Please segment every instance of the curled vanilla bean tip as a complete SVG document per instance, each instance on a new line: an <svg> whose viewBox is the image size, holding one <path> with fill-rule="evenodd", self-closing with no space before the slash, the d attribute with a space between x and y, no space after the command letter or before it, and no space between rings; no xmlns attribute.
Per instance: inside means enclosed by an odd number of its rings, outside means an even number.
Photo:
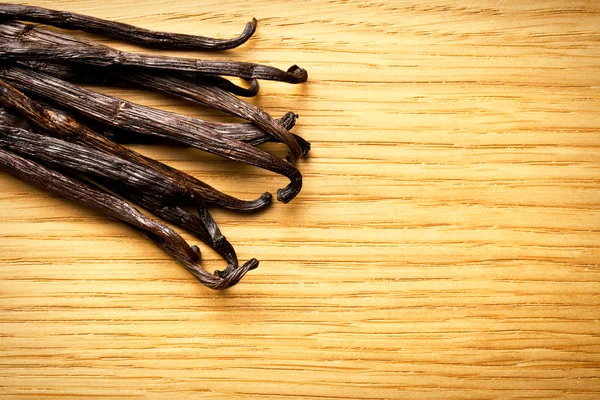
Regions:
<svg viewBox="0 0 600 400"><path fill-rule="evenodd" d="M302 150L302 154L303 156L307 156L311 148L311 143L302 138L298 136L295 136L295 137L299 144Z"/></svg>
<svg viewBox="0 0 600 400"><path fill-rule="evenodd" d="M282 118L277 121L286 129L290 130L294 127L296 122L299 117L299 115L295 113L291 112L287 112ZM298 143L302 151L302 156L307 156L311 148L311 144L300 136L292 134ZM286 160L290 161L293 159L291 153L286 156Z"/></svg>
<svg viewBox="0 0 600 400"><path fill-rule="evenodd" d="M257 268L259 264L259 262L258 260L254 258L248 261L249 265L250 263L248 271L249 270L253 270Z"/></svg>
<svg viewBox="0 0 600 400"><path fill-rule="evenodd" d="M301 83L306 82L308 78L308 74L306 70L297 66L298 65L292 65L287 71L287 73L291 75L293 78L293 80L287 80L287 82L292 83Z"/></svg>
<svg viewBox="0 0 600 400"><path fill-rule="evenodd" d="M299 171L295 170L294 175L289 177L290 183L284 188L278 189L277 194L278 201L283 203L287 203L296 197L296 196L300 191L302 187L302 177Z"/></svg>
<svg viewBox="0 0 600 400"><path fill-rule="evenodd" d="M280 118L278 122L287 130L289 130L293 128L295 124L298 117L298 115L293 112L288 112L281 118Z"/></svg>
<svg viewBox="0 0 600 400"><path fill-rule="evenodd" d="M256 31L257 23L258 22L256 18L252 18L251 22L248 22L243 31L237 38L231 39L214 39L210 46L206 46L205 49L224 50L235 48L248 41Z"/></svg>
<svg viewBox="0 0 600 400"><path fill-rule="evenodd" d="M257 259L253 258L248 261L244 264L238 268L230 271L221 279L215 280L213 289L219 290L228 288L233 286L238 283L243 276L249 271L257 268L259 264Z"/></svg>
<svg viewBox="0 0 600 400"><path fill-rule="evenodd" d="M254 17L253 17L250 22L248 22L244 30L240 36L241 37L247 37L246 40L252 36L255 32L257 27L258 22L256 18Z"/></svg>
<svg viewBox="0 0 600 400"><path fill-rule="evenodd" d="M239 94L239 92L238 91L238 95L245 97L251 97L255 96L258 92L260 88L259 82L255 79L252 79L248 81L250 83L250 87L246 89L245 88L244 94ZM231 92L235 94L237 93Z"/></svg>

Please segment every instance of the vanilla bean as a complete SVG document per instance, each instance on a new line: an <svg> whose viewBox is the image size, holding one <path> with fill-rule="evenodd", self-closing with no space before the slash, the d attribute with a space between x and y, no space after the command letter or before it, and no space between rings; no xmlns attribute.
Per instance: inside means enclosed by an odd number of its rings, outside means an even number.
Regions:
<svg viewBox="0 0 600 400"><path fill-rule="evenodd" d="M186 99L245 119L253 123L271 136L277 141L284 143L289 143L288 137L291 135L300 147L303 155L308 153L310 146L305 140L298 141L298 136L292 134L263 110L248 103L217 87L202 83L191 84L175 77L162 76L155 74L128 72L117 72L116 76L125 81L132 82L144 87L154 89Z"/></svg>
<svg viewBox="0 0 600 400"><path fill-rule="evenodd" d="M73 83L114 84L127 85L130 79L126 78L116 82L100 70L85 71L80 68L59 64L33 61L18 62L18 64L27 68L36 70ZM231 123L216 123L205 121L195 118L190 118L190 120L210 127L216 131L230 137L256 146L263 143L277 140L266 132L260 129L253 129L252 125ZM122 130L114 131L105 127L99 129L98 124L92 124L96 130L100 129L102 134L120 143L150 143L163 142L164 140L141 135L133 131L129 134ZM166 86L170 89L163 91L175 94L179 92L184 93L190 91L200 96L193 82L180 79L172 79L168 77L157 77L168 82L160 86ZM275 120L271 123L280 125L288 131L293 127L298 116L292 112L288 112L280 119ZM311 144L298 135L292 134L302 150L302 155L307 155ZM220 103L227 103L229 107L236 108L237 99L231 101L227 97ZM205 105L214 106L210 101L205 101ZM153 78L146 80L150 86ZM201 85L210 87L205 81ZM223 92L218 89L210 88L217 92ZM84 124L90 126L87 120ZM133 74L127 72L128 76ZM156 89L161 89L157 85Z"/></svg>
<svg viewBox="0 0 600 400"><path fill-rule="evenodd" d="M234 210L247 212L260 210L269 204L272 195L265 193L259 198L251 201L243 201L222 193L203 182L187 174L117 144L92 131L66 115L45 109L40 105L9 85L0 80L0 104L20 114L32 125L42 130L46 134L72 142L82 144L129 161L136 164L141 169L151 171L162 184L170 188L171 193L184 193L189 205L197 205L205 202Z"/></svg>
<svg viewBox="0 0 600 400"><path fill-rule="evenodd" d="M295 160L302 153L302 149L292 135L275 122L267 113L239 99L223 90L199 81L193 83L173 77L166 80L159 75L147 80L148 75L144 76L144 69L118 68L113 65L110 73L125 80L133 81L144 86L150 85L154 88L224 111L251 121L281 142L287 145L291 152L291 161ZM24 24L8 23L3 25L7 35L19 41L23 40L43 46L69 46L71 53L79 49L88 56L92 54L113 49L67 35L55 32L39 27L34 27ZM27 34L19 33L19 28L26 30ZM82 59L77 55L76 60ZM107 68L104 64L102 70Z"/></svg>
<svg viewBox="0 0 600 400"><path fill-rule="evenodd" d="M62 113L74 119L110 140L117 143L124 144L166 144L187 147L183 144L172 140L167 137L151 136L138 133L135 131L122 129L117 127L112 127L67 109L49 101L37 99L35 95L30 97L40 103L44 108ZM217 131L231 138L245 142L254 146L273 141L273 137L262 131L251 124L247 123L219 123ZM282 118L275 120L288 130L292 129L298 116L292 112L288 112ZM295 135L296 139L303 149L310 148L310 144L299 136Z"/></svg>
<svg viewBox="0 0 600 400"><path fill-rule="evenodd" d="M21 90L28 91L57 103L62 107L72 109L86 116L116 127L127 129L134 127L137 132L153 136L166 137L178 142L236 161L266 169L290 178L290 185L278 190L278 200L286 203L293 199L300 191L302 186L302 176L294 166L259 149L216 132L207 125L199 124L188 117L143 106L123 100L109 97L77 86L45 74L12 66L0 67L0 78Z"/></svg>
<svg viewBox="0 0 600 400"><path fill-rule="evenodd" d="M231 270L225 277L212 275L196 264L200 254L195 246L190 247L181 236L168 227L149 218L124 201L98 188L80 180L65 175L8 151L0 149L0 169L36 185L43 187L57 194L119 220L136 229L152 240L160 247L170 255L204 285L212 289L225 289L234 285L250 270L258 267L257 259L252 259L239 268Z"/></svg>
<svg viewBox="0 0 600 400"><path fill-rule="evenodd" d="M228 262L228 271L238 267L237 257L231 245L220 232L205 205L201 202L194 202L202 214L200 219L189 213L185 221L180 219L186 214L177 204L186 205L185 194L172 191L168 183L158 178L152 169L142 169L136 164L92 148L32 132L30 130L6 125L0 119L0 147L57 169L80 173L99 181L118 194L135 202L159 216L189 231L212 248Z"/></svg>
<svg viewBox="0 0 600 400"><path fill-rule="evenodd" d="M86 65L103 66L121 66L176 71L183 71L215 75L235 76L246 79L261 79L278 81L290 83L301 83L306 81L308 77L306 70L294 65L286 71L273 67L254 63L196 59L153 55L125 52L97 43L71 37L65 42L66 35L53 32L57 40L53 42L48 41L48 34L44 37L45 43L36 38L39 28L16 22L5 22L0 24L0 35L6 38L0 44L0 57L4 59L21 60L38 60L72 62Z"/></svg>
<svg viewBox="0 0 600 400"><path fill-rule="evenodd" d="M257 22L255 18L248 23L240 36L232 39L217 39L201 36L154 31L133 26L128 24L116 22L70 12L54 10L31 6L0 3L0 20L17 20L35 22L71 30L80 30L120 40L128 41L141 46L172 49L203 50L224 50L234 48L246 42L255 33Z"/></svg>
<svg viewBox="0 0 600 400"><path fill-rule="evenodd" d="M299 157L303 150L291 134L279 125L265 112L253 106L218 88L198 82L193 85L188 82L172 78L175 82L159 82L160 77L155 77L156 82L151 85L156 88L206 105L209 102L202 99L210 98L211 106L223 111L231 113L251 121L289 147L291 153L290 158L293 162ZM0 24L0 33L20 43L24 41L28 42L28 46L36 46L56 48L67 45L72 53L79 51L86 55L79 55L74 58L79 61L96 53L116 50L68 35L55 32L42 28L14 22ZM125 80L130 79L134 80L139 75L143 74L143 69L132 71L127 75L128 68L115 69L113 64L110 73L118 75L125 74ZM136 83L148 85L148 79L137 79ZM181 84L187 84L191 87L190 89L180 88ZM170 87L174 83L176 88ZM104 69L108 65L102 65Z"/></svg>
<svg viewBox="0 0 600 400"><path fill-rule="evenodd" d="M76 83L92 83L96 84L115 83L109 80L101 70L96 70L94 74L89 73L90 66L85 67L81 66L55 63L43 61L19 61L16 63L31 69L47 73L56 77ZM248 88L237 85L227 79L217 75L208 75L196 74L174 71L170 71L169 75L175 76L191 84L198 82L205 84L212 85L238 96L247 97L255 97L259 90L259 82L255 79L245 81L249 84ZM40 34L48 31L37 28Z"/></svg>

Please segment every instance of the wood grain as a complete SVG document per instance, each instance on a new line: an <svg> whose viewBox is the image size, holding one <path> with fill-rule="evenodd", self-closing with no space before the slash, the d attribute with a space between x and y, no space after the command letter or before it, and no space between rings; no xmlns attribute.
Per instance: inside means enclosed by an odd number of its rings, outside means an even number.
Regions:
<svg viewBox="0 0 600 400"><path fill-rule="evenodd" d="M221 54L175 53L256 61L284 68L296 63L308 69L310 82L296 86L266 82L254 102L277 117L291 109L301 114L295 132L313 142L311 157L299 164L306 180L302 194L289 205L277 204L264 213L250 216L216 211L215 217L243 260L257 256L262 265L225 294L207 290L153 245L132 230L4 174L0 174L0 399L94 398L155 399L594 399L600 398L600 72L600 4L595 1L414 1L214 2L149 0L71 1L32 1L26 3L79 12L154 29L234 37L253 15L260 20L257 35L241 48ZM138 150L193 174L226 191L248 198L286 183L284 179L255 168L234 165L196 151L137 146ZM224 116L171 98L140 91L104 90L147 105L220 120ZM207 265L220 266L218 258L203 247Z"/></svg>

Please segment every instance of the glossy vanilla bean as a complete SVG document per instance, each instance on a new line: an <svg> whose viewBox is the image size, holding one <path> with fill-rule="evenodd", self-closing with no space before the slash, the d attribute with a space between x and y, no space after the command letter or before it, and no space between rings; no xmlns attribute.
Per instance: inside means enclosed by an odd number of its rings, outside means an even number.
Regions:
<svg viewBox="0 0 600 400"><path fill-rule="evenodd" d="M107 124L125 129L135 128L137 132L154 136L163 137L236 161L266 169L290 178L290 185L278 190L278 200L286 203L293 199L300 191L302 186L302 175L294 166L260 149L218 133L206 125L202 125L187 117L177 114L155 109L97 93L42 73L13 66L0 67L0 78L21 90L33 93L60 105Z"/></svg>
<svg viewBox="0 0 600 400"><path fill-rule="evenodd" d="M52 141L52 138L27 136L27 132L20 132L20 142L15 143L10 141L10 137L3 138L5 145L22 154L40 159L47 163L61 162L54 167L63 167L92 175L97 179L110 183L124 197L138 196L133 200L144 206L139 197L147 198L148 209L167 220L188 230L210 246L228 262L228 271L237 267L237 258L231 246L222 235L214 236L209 211L204 211L209 216L200 221L189 216L185 221L169 211L168 207L193 206L203 210L206 202L241 211L259 210L270 202L271 197L268 192L253 202L244 202L220 192L193 177L112 142L97 134L66 115L45 108L0 80L0 103L22 115L30 125L43 131L48 135L69 141L58 140ZM198 223L191 230L188 222L190 219ZM62 156L61 160L54 160L58 155ZM9 120L6 125L14 124Z"/></svg>
<svg viewBox="0 0 600 400"><path fill-rule="evenodd" d="M0 20L15 20L35 22L71 30L79 30L133 43L141 46L157 48L195 50L224 50L234 48L246 42L254 33L256 29L257 21L253 18L238 37L231 39L218 39L201 36L154 31L137 27L131 25L70 12L53 10L34 6L0 3Z"/></svg>
<svg viewBox="0 0 600 400"><path fill-rule="evenodd" d="M207 81L196 80L195 82L164 74L149 73L108 69L84 69L80 67L41 62L18 62L19 65L72 82L82 82L94 84L117 84L126 85L132 82L142 86L180 97L242 118L251 121L259 128L254 135L239 135L235 132L231 132L227 129L234 128L240 125L220 124L194 119L198 123L207 125L230 137L255 145L270 141L282 141L278 139L289 133L290 112L286 114L283 121L274 119L264 111L235 97L226 91L212 85ZM296 135L292 135L301 148L302 155L307 155L310 149L310 143ZM250 133L250 128L245 128Z"/></svg>
<svg viewBox="0 0 600 400"><path fill-rule="evenodd" d="M144 74L144 68L116 68L112 66L107 76L113 75L125 81L132 81L142 86L149 87L194 101L246 119L254 123L290 149L292 162L303 152L298 143L290 133L278 124L266 113L262 110L249 104L212 84L199 81L192 83L187 80L183 80L176 77L163 78L164 73L160 74ZM92 50L100 50L95 43L64 34L51 31L42 27L34 27L24 24L13 26L19 23L8 23L4 28L9 31L12 27L27 30L24 40L32 43L47 44L54 46L69 46L74 51L79 48L88 54L93 54ZM21 38L18 30L8 35L7 39L11 37ZM88 71L89 74L102 75L101 71ZM106 66L102 66L101 70L107 70ZM0 23L0 30L4 26Z"/></svg>
<svg viewBox="0 0 600 400"><path fill-rule="evenodd" d="M127 130L116 127L109 126L80 114L75 111L67 109L48 100L38 98L34 95L30 95L31 98L41 104L44 108L65 114L81 123L101 135L112 141L122 144L168 144L174 146L188 147L183 144L171 140L167 137L152 136L141 134L131 130ZM262 131L249 123L218 123L217 131L234 139L245 142L254 146L273 141L273 137ZM288 112L282 118L275 120L288 130L292 129L298 116L292 112ZM303 148L310 148L310 144L299 136L295 135L297 140Z"/></svg>
<svg viewBox="0 0 600 400"><path fill-rule="evenodd" d="M81 83L86 82L98 84L107 82L105 76L107 74L97 70L95 75L90 75L89 70L90 66L79 66L71 64L61 64L44 61L19 61L16 63L31 69L41 71L69 81ZM255 97L261 87L257 79L245 80L249 86L243 87L235 84L229 80L217 75L208 75L189 73L174 71L169 71L168 76L175 76L192 84L196 82L212 85L238 96L245 97ZM38 33L47 32L45 29L38 28Z"/></svg>
<svg viewBox="0 0 600 400"><path fill-rule="evenodd" d="M140 72L123 72L114 73L119 78L128 82L133 82L141 86L177 96L245 119L251 122L273 137L275 141L288 144L290 135L297 142L298 137L292 134L263 110L250 104L215 86L202 83L191 84L178 78ZM304 140L301 146L298 142L303 155L307 154L310 148Z"/></svg>
<svg viewBox="0 0 600 400"><path fill-rule="evenodd" d="M0 22L0 35L3 39L0 43L0 58L7 60L38 60L72 62L85 65L91 65L104 67L111 66L133 67L171 71L184 71L204 74L234 76L246 79L261 79L278 81L290 83L301 83L306 81L308 77L306 70L294 65L286 71L273 67L254 63L172 57L126 52L122 51L97 43L54 32L56 40L50 41L47 33L44 33L44 40L40 41L37 36L39 28L34 26L15 22ZM69 36L68 43L64 40Z"/></svg>
<svg viewBox="0 0 600 400"><path fill-rule="evenodd" d="M231 270L225 277L212 275L197 265L199 254L194 246L190 247L181 236L168 227L150 219L126 202L88 183L55 171L4 149L0 149L0 169L29 182L47 189L54 193L84 205L121 221L143 233L171 256L203 284L212 289L225 289L234 285L250 270L258 267L258 262L255 258L249 261L239 268Z"/></svg>
<svg viewBox="0 0 600 400"><path fill-rule="evenodd" d="M195 201L195 204L201 212L201 219L190 214L185 221L180 219L186 213L178 206L185 202L186 195L176 191L150 168L144 169L135 163L87 146L32 132L26 124L17 124L7 116L4 109L0 107L0 147L30 158L56 169L66 170L83 174L102 183L116 193L137 203L159 216L187 230L211 247L228 262L228 271L238 267L237 257L233 248L220 232L203 202ZM176 216L171 209L180 211ZM193 227L189 221L195 222Z"/></svg>
<svg viewBox="0 0 600 400"><path fill-rule="evenodd" d="M265 207L270 203L271 197L270 193L264 193L260 198L250 201L244 201L225 194L213 188L209 185L191 176L115 143L98 134L66 115L46 109L13 87L0 80L0 104L20 114L32 125L50 135L73 142L83 144L99 150L136 163L139 167L151 170L164 185L168 185L174 193L185 193L186 205L192 206L200 202L216 205L233 210L246 212L257 211Z"/></svg>

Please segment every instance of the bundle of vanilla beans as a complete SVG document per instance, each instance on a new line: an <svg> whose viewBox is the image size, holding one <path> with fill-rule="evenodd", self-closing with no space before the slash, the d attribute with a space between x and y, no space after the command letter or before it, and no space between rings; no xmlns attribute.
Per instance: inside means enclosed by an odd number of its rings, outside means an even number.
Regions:
<svg viewBox="0 0 600 400"><path fill-rule="evenodd" d="M277 191L277 200L287 203L300 192L303 177L293 163L310 150L309 143L288 131L295 125L297 115L290 112L277 119L236 96L251 97L258 93L260 79L302 84L308 79L306 71L294 65L285 71L269 66L235 61L214 61L125 52L37 25L42 24L70 30L80 30L152 48L202 50L224 50L240 46L254 34L257 20L249 22L240 36L231 40L152 31L83 15L34 7L0 3L0 169L115 218L141 232L172 256L202 283L211 289L223 289L234 285L250 270L259 266L255 258L239 266L235 250L221 233L208 208L219 207L242 212L260 211L271 202L272 196L267 192L255 200L242 200L221 192L199 179L129 149L123 143L179 143L235 161L266 169L289 178L289 185ZM174 95L246 119L245 123L216 123L144 106L86 89L81 84L105 84L141 87ZM199 246L190 245L174 230L142 213L135 207L140 207L170 223L189 232L213 249L227 262L227 267L211 274L200 265ZM290 150L286 161L256 147L266 142L281 142ZM248 82L247 88L236 84L227 77L238 77Z"/></svg>

